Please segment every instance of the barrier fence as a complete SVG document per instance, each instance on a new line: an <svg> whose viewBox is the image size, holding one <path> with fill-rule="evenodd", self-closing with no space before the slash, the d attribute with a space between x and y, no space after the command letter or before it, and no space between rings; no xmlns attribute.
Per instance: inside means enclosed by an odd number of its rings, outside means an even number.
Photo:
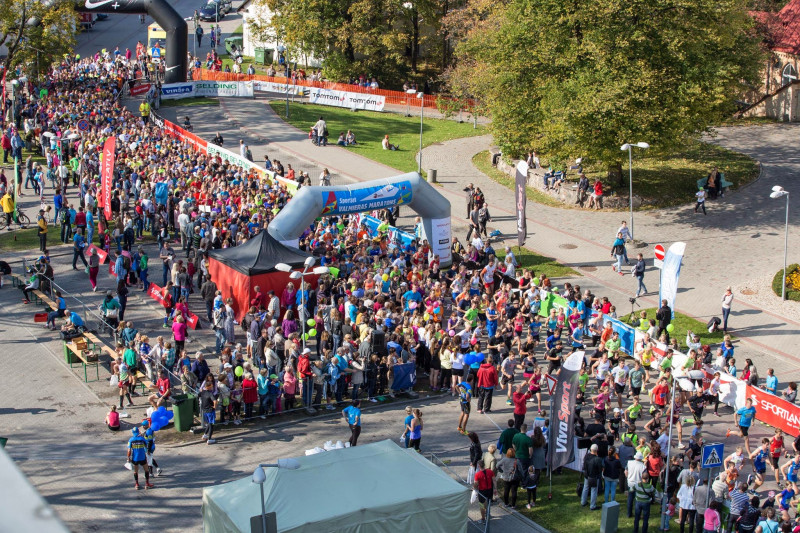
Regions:
<svg viewBox="0 0 800 533"><path fill-rule="evenodd" d="M355 93L383 96L387 105L397 105L415 107L419 107L420 101L415 94L410 94L400 91L381 89L374 89L353 84L293 79L290 85L313 88L317 88ZM286 77L274 77L263 75L256 75L229 73L204 69L193 69L192 78L196 81L245 81L254 80L286 86ZM422 99L424 108L438 109L438 103L440 99L446 102L459 102L453 98L437 95L424 95ZM475 105L474 101L466 100L461 107L466 111L470 111Z"/></svg>

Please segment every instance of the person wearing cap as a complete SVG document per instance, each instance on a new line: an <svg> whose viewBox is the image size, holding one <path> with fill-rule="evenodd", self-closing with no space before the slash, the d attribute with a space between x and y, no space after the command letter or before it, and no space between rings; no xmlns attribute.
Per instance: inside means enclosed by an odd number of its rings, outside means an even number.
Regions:
<svg viewBox="0 0 800 533"><path fill-rule="evenodd" d="M155 487L150 482L150 474L147 462L147 445L146 441L139 432L138 426L131 429L132 435L128 442L127 451L128 462L131 464L135 481L135 487L138 491L140 489L138 473L140 465L142 466L145 474L146 481L145 485L146 489Z"/></svg>
<svg viewBox="0 0 800 533"><path fill-rule="evenodd" d="M599 484L603 471L603 460L598 457L598 444L592 444L584 460L583 469L584 476L585 476L581 498L581 506L585 507L590 500L590 510L596 510L600 508L597 505L597 499Z"/></svg>
<svg viewBox="0 0 800 533"><path fill-rule="evenodd" d="M642 477L646 470L646 467L643 461L644 458L642 452L636 452L633 459L629 460L624 471L626 482L628 486L627 505L627 514L628 518L632 518L634 509L634 491L631 489L642 481Z"/></svg>
<svg viewBox="0 0 800 533"><path fill-rule="evenodd" d="M147 446L147 463L146 470L149 470L150 474L156 477L159 476L162 470L153 456L155 451L155 432L152 428L149 421L146 419L142 422L143 438L145 439Z"/></svg>

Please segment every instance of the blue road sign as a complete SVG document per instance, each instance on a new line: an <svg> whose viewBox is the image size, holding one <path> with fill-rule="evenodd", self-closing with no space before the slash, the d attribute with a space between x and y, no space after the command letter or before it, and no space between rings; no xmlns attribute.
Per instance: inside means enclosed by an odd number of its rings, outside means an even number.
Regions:
<svg viewBox="0 0 800 533"><path fill-rule="evenodd" d="M84 131L88 129L90 125L88 121L84 119L82 119L78 121L77 126L79 130Z"/></svg>
<svg viewBox="0 0 800 533"><path fill-rule="evenodd" d="M714 468L722 466L724 454L724 443L717 443L713 444L703 445L702 454L701 468Z"/></svg>

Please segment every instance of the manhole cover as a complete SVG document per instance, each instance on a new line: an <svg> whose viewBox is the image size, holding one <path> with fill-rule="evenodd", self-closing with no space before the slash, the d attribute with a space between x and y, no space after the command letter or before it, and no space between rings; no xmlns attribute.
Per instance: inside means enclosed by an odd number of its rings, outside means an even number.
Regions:
<svg viewBox="0 0 800 533"><path fill-rule="evenodd" d="M757 294L757 291L753 289L747 288L743 289L740 292L745 295L752 295Z"/></svg>
<svg viewBox="0 0 800 533"><path fill-rule="evenodd" d="M578 269L589 272L593 272L597 271L597 267L588 265L582 265L578 267L580 268Z"/></svg>
<svg viewBox="0 0 800 533"><path fill-rule="evenodd" d="M576 249L577 247L577 245L566 243L564 244L559 245L559 248L566 249Z"/></svg>

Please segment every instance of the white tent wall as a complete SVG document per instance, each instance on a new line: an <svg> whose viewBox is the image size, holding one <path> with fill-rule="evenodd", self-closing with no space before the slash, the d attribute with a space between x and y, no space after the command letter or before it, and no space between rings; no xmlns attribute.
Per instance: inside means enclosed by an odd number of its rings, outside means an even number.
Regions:
<svg viewBox="0 0 800 533"><path fill-rule="evenodd" d="M298 470L265 469L266 479L264 485L266 512L276 512L279 533L395 533L411 531L423 533L466 533L469 491L414 451L399 448L394 442L387 440L358 447L335 450L299 458L301 466ZM261 513L260 488L248 478L206 488L203 492L203 513L205 533L249 533L250 517Z"/></svg>

